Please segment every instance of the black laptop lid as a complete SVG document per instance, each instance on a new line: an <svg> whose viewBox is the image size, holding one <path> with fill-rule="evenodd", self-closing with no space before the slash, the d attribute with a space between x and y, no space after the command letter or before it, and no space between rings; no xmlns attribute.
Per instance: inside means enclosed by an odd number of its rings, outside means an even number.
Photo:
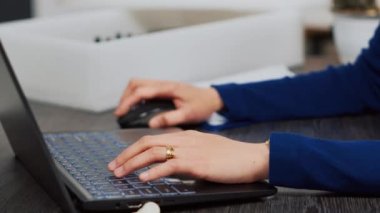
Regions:
<svg viewBox="0 0 380 213"><path fill-rule="evenodd" d="M2 43L0 41L0 119L9 141L16 156L41 186L48 192L51 197L63 207L65 212L71 212L75 210L72 207L71 203L68 199L68 194L63 185L59 179L54 166L53 161L47 148L43 140L42 135L32 113L7 57Z"/></svg>

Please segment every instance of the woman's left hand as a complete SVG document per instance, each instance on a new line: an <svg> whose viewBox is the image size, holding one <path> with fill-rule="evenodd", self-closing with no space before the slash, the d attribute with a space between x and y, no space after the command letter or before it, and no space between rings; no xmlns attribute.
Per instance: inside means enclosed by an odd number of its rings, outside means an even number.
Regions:
<svg viewBox="0 0 380 213"><path fill-rule="evenodd" d="M246 143L232 140L221 136L193 131L186 131L176 133L166 134L155 136L145 136L126 149L108 165L109 170L113 172L116 177L121 177L141 168L160 162L162 163L140 174L140 179L144 182L175 174L183 174L210 181L222 183L246 183L253 182L267 178L269 167L269 150L268 145L263 143L259 144ZM167 151L168 147L172 147L174 156L172 159L167 159Z"/></svg>

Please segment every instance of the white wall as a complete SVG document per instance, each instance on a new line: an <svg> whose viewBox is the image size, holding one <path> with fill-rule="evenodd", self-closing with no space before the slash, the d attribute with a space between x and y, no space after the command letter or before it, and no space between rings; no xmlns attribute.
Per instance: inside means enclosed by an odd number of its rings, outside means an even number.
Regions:
<svg viewBox="0 0 380 213"><path fill-rule="evenodd" d="M208 8L235 9L244 10L248 9L255 10L283 10L288 8L295 9L293 8L299 9L302 14L304 23L310 27L328 27L332 24L331 4L331 0L191 0L189 1L183 0L107 0L35 0L35 14L38 16L43 16L64 13L71 11L75 11L83 9L99 8L120 6L129 7L158 7L173 8L177 7L184 8L197 8Z"/></svg>
<svg viewBox="0 0 380 213"><path fill-rule="evenodd" d="M62 7L62 3L65 3L65 0L34 0L33 3L33 14L36 16L43 16L55 14L60 7Z"/></svg>

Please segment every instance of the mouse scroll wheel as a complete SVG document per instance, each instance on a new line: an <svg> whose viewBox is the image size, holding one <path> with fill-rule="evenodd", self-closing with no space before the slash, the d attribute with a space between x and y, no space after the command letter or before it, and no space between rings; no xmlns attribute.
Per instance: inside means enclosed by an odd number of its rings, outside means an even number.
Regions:
<svg viewBox="0 0 380 213"><path fill-rule="evenodd" d="M151 111L154 113L156 113L161 111L160 108L156 108Z"/></svg>
<svg viewBox="0 0 380 213"><path fill-rule="evenodd" d="M141 113L139 116L140 118L144 118L145 117L149 115L147 114L153 114L157 113L161 111L160 108L156 108L152 110L151 113L145 112Z"/></svg>
<svg viewBox="0 0 380 213"><path fill-rule="evenodd" d="M139 117L142 118L147 116L149 114L146 112L144 112L140 114Z"/></svg>

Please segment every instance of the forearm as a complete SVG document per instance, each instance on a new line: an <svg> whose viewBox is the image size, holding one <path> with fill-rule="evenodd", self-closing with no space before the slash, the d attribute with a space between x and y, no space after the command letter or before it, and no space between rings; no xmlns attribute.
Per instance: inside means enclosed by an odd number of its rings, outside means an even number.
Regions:
<svg viewBox="0 0 380 213"><path fill-rule="evenodd" d="M270 143L269 178L270 182L275 185L296 188L300 188L324 190L349 193L380 194L380 156L380 141L339 141L315 139L298 135L277 133L271 135Z"/></svg>
<svg viewBox="0 0 380 213"><path fill-rule="evenodd" d="M325 71L311 74L277 80L255 83L243 84L239 85L235 84L216 86L215 87L220 94L224 103L224 109L223 114L232 120L249 120L254 122L259 121L290 119L314 117L329 116L347 113L356 113L365 110L365 104L362 100L356 93L358 92L350 81L351 77L347 74L353 68L349 65L337 69L335 68L330 68Z"/></svg>
<svg viewBox="0 0 380 213"><path fill-rule="evenodd" d="M293 78L287 78L257 83L242 84L240 85L234 84L215 86L223 101L224 105L224 109L223 114L231 120L239 120L262 121L327 116L332 116L349 113L360 113L367 109L376 110L380 110L380 26L376 32L370 43L370 47L362 52L353 65L350 64L338 67L330 67L321 72L298 76Z"/></svg>

